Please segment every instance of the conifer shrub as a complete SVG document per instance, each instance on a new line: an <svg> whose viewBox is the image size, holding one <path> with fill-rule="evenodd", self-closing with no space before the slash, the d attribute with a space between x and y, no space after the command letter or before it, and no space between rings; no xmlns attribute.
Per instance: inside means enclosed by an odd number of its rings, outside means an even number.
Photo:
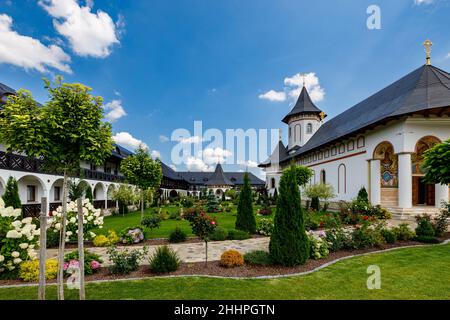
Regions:
<svg viewBox="0 0 450 320"><path fill-rule="evenodd" d="M231 249L224 252L221 256L220 261L220 265L223 267L230 268L234 267L243 266L244 264L244 259L242 255L236 250Z"/></svg>
<svg viewBox="0 0 450 320"><path fill-rule="evenodd" d="M180 228L178 226L175 230L170 233L169 238L169 242L174 243L178 243L186 241L187 236L186 233Z"/></svg>
<svg viewBox="0 0 450 320"><path fill-rule="evenodd" d="M252 191L247 171L244 176L244 184L240 193L239 198L237 210L237 215L235 227L236 229L248 232L248 233L252 234L256 233L256 221L255 216L253 212L253 200Z"/></svg>
<svg viewBox="0 0 450 320"><path fill-rule="evenodd" d="M177 254L174 250L167 246L161 246L156 249L154 254L150 257L149 262L150 266L150 270L155 273L167 273L176 271L179 267L181 262Z"/></svg>
<svg viewBox="0 0 450 320"><path fill-rule="evenodd" d="M231 230L228 230L228 239L231 240L243 240L248 239L250 238L250 234L248 232L240 230L233 229L229 229Z"/></svg>
<svg viewBox="0 0 450 320"><path fill-rule="evenodd" d="M2 196L5 206L5 208L10 207L12 207L16 209L20 209L22 207L20 197L19 198L18 185L16 179L10 176L8 179L5 189L3 197Z"/></svg>
<svg viewBox="0 0 450 320"><path fill-rule="evenodd" d="M216 241L222 241L227 240L229 234L227 230L223 228L219 227L217 227L210 236L211 240Z"/></svg>
<svg viewBox="0 0 450 320"><path fill-rule="evenodd" d="M309 252L310 248L309 241L305 231L304 218L304 213L301 204L301 199L297 181L295 168L291 166L291 168L287 169L283 174L280 181L280 193L278 197L275 217L274 222L274 228L269 245L269 250L271 258L275 263L288 266L292 266L304 264L310 256Z"/></svg>
<svg viewBox="0 0 450 320"><path fill-rule="evenodd" d="M257 250L246 253L244 256L244 259L245 263L252 265L267 266L272 264L272 261L268 252L260 250Z"/></svg>

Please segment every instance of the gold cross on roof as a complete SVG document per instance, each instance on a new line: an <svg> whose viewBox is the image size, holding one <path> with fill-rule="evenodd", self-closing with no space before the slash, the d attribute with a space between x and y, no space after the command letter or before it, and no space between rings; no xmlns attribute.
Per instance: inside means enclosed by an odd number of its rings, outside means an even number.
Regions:
<svg viewBox="0 0 450 320"><path fill-rule="evenodd" d="M426 40L423 44L424 48L425 46L426 58L426 65L431 65L431 48L433 44L430 40Z"/></svg>

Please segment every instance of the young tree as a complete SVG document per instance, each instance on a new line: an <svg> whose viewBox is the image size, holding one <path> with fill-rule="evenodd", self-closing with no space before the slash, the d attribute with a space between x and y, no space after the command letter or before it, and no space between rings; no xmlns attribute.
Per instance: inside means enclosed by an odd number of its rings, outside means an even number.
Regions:
<svg viewBox="0 0 450 320"><path fill-rule="evenodd" d="M85 190L85 195L86 199L89 199L90 203L93 203L93 194L92 187L88 185Z"/></svg>
<svg viewBox="0 0 450 320"><path fill-rule="evenodd" d="M113 191L112 198L117 201L118 201L119 207L119 214L120 214L124 215L128 213L128 206L133 200L133 192L129 186L126 186L122 184L118 188Z"/></svg>
<svg viewBox="0 0 450 320"><path fill-rule="evenodd" d="M305 231L304 220L304 213L301 206L301 199L297 181L295 168L292 167L284 171L280 181L280 195L278 196L276 213L274 221L274 229L270 239L269 248L270 255L274 262L282 265L291 266L304 264L309 257L309 252L310 248L308 238Z"/></svg>
<svg viewBox="0 0 450 320"><path fill-rule="evenodd" d="M12 207L16 209L22 208L21 207L21 202L18 191L18 184L15 178L14 178L10 176L8 179L4 193L3 197L2 197L5 204L5 207Z"/></svg>
<svg viewBox="0 0 450 320"><path fill-rule="evenodd" d="M310 180L313 174L313 172L310 168L303 166L296 166L295 164L296 176L298 185L302 187L306 185Z"/></svg>
<svg viewBox="0 0 450 320"><path fill-rule="evenodd" d="M450 140L448 140L436 145L428 150L424 153L424 157L423 168L426 173L425 178L428 182L433 183L438 183L444 185L450 184Z"/></svg>
<svg viewBox="0 0 450 320"><path fill-rule="evenodd" d="M63 82L62 77L57 77L54 86L48 80L44 80L49 96L49 101L41 107L37 104L29 91L19 90L16 95L10 96L0 112L0 141L6 145L9 152L15 151L24 153L31 157L37 157L45 159L45 169L54 172L62 172L64 176L62 194L63 204L58 259L58 299L64 299L63 271L66 230L68 180L69 176L76 175L80 168L80 161L86 161L100 165L112 152L113 147L111 125L102 121L103 113L102 98L91 95L91 88L78 83L71 84Z"/></svg>
<svg viewBox="0 0 450 320"><path fill-rule="evenodd" d="M369 204L368 194L367 191L365 187L362 187L359 191L357 197L357 201L361 203Z"/></svg>
<svg viewBox="0 0 450 320"><path fill-rule="evenodd" d="M162 177L162 171L160 162L157 160L153 160L149 154L147 149L142 145L140 145L133 155L129 156L121 162L121 171L129 183L135 185L140 188L141 198L141 222L144 217L144 196L145 190L152 188L157 189L160 185Z"/></svg>
<svg viewBox="0 0 450 320"><path fill-rule="evenodd" d="M253 197L249 179L247 171L244 175L244 183L239 195L239 198L237 210L237 216L235 225L236 229L246 231L250 233L256 233L256 222L255 217L253 211Z"/></svg>

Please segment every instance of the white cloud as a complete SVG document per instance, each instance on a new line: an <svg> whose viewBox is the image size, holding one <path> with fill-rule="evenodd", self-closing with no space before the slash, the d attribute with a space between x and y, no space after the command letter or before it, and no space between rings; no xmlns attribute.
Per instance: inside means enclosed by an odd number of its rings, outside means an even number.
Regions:
<svg viewBox="0 0 450 320"><path fill-rule="evenodd" d="M6 63L29 69L33 69L42 72L49 72L48 67L53 68L66 73L72 73L69 63L72 59L61 48L56 45L52 45L46 46L38 40L28 36L21 35L12 29L13 19L9 16L5 14L0 14L0 63Z"/></svg>
<svg viewBox="0 0 450 320"><path fill-rule="evenodd" d="M449 52L446 56L446 59L450 59L450 54Z"/></svg>
<svg viewBox="0 0 450 320"><path fill-rule="evenodd" d="M169 165L169 167L173 169L175 171L177 171L177 167L173 164Z"/></svg>
<svg viewBox="0 0 450 320"><path fill-rule="evenodd" d="M433 0L414 0L414 4L417 5L426 4L424 5L429 4L433 3Z"/></svg>
<svg viewBox="0 0 450 320"><path fill-rule="evenodd" d="M262 99L277 102L282 102L286 100L286 93L283 91L278 92L273 90L271 90L267 92L258 96L260 97L258 98Z"/></svg>
<svg viewBox="0 0 450 320"><path fill-rule="evenodd" d="M161 155L159 151L155 150L151 151L151 157L154 159L161 159Z"/></svg>
<svg viewBox="0 0 450 320"><path fill-rule="evenodd" d="M122 28L124 23L123 18L119 18L117 26L108 14L100 10L95 13L92 13L93 1L86 1L86 6L81 6L77 0L39 0L39 5L45 9L53 18L53 24L58 33L65 37L69 42L73 50L77 55L84 56L90 56L102 58L109 56L111 52L111 47L115 44L119 44L118 35L118 29Z"/></svg>
<svg viewBox="0 0 450 320"><path fill-rule="evenodd" d="M176 140L182 144L197 144L202 142L203 141L202 137L198 136L189 136L191 137L184 138L180 138Z"/></svg>
<svg viewBox="0 0 450 320"><path fill-rule="evenodd" d="M258 163L250 160L246 161L238 161L237 163L242 166L250 168L256 168L258 165Z"/></svg>
<svg viewBox="0 0 450 320"><path fill-rule="evenodd" d="M161 135L160 134L159 139L161 143L165 143L170 141L169 137L168 137L164 135Z"/></svg>
<svg viewBox="0 0 450 320"><path fill-rule="evenodd" d="M190 171L212 171L213 168L209 166L200 158L198 158L190 156L186 160L186 166L189 172Z"/></svg>
<svg viewBox="0 0 450 320"><path fill-rule="evenodd" d="M271 90L263 94L259 95L259 98L275 102L281 102L285 101L288 97L294 100L298 98L303 87L303 81L308 92L313 102L317 103L323 100L325 96L325 91L320 85L319 80L315 73L310 73L304 74L304 81L303 78L303 74L299 73L296 74L291 77L284 78L284 91L279 91Z"/></svg>
<svg viewBox="0 0 450 320"><path fill-rule="evenodd" d="M148 148L148 146L141 140L134 138L130 133L126 132L120 132L113 136L113 140L118 144L133 151L138 148L141 144L145 147L143 148Z"/></svg>
<svg viewBox="0 0 450 320"><path fill-rule="evenodd" d="M313 102L319 102L323 100L325 96L325 91L320 85L319 80L315 73L308 73L304 74L305 86ZM299 96L303 86L303 76L300 72L291 77L285 78L284 84L289 87L288 91L289 96L295 99Z"/></svg>
<svg viewBox="0 0 450 320"><path fill-rule="evenodd" d="M222 163L225 162L225 159L233 155L229 150L224 149L217 147L215 148L208 148L204 149L202 153L203 159L207 164L215 164L218 162Z"/></svg>
<svg viewBox="0 0 450 320"><path fill-rule="evenodd" d="M106 119L111 122L114 122L123 117L127 115L124 109L120 100L113 100L105 105L104 107L106 111L108 111L105 116Z"/></svg>

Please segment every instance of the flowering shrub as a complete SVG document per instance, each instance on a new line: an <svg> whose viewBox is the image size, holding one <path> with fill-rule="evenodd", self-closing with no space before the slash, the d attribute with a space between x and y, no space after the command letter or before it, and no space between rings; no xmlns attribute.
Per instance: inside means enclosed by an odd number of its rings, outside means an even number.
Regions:
<svg viewBox="0 0 450 320"><path fill-rule="evenodd" d="M39 261L37 258L36 260L21 262L19 269L19 278L25 281L39 281ZM54 279L57 277L57 273L58 269L57 270L58 263L56 259L47 259L45 265L46 280Z"/></svg>
<svg viewBox="0 0 450 320"><path fill-rule="evenodd" d="M197 209L193 209L195 210L190 210L186 213L184 217L190 224L192 228L193 233L205 241L208 241L210 234L212 234L217 226L216 219L208 215L204 211Z"/></svg>
<svg viewBox="0 0 450 320"><path fill-rule="evenodd" d="M97 247L106 247L114 245L120 240L115 231L114 230L110 230L109 229L107 237L106 235L99 235L95 237L93 241L93 245Z"/></svg>
<svg viewBox="0 0 450 320"><path fill-rule="evenodd" d="M100 209L95 209L88 199L84 199L82 203L83 217L83 231L85 240L91 240L95 238L96 234L90 230L103 227L103 219ZM78 232L78 211L76 202L73 201L67 204L66 237L66 242L71 241L76 241ZM59 233L61 228L62 214L62 206L61 206L51 213L53 217L50 226L54 233Z"/></svg>
<svg viewBox="0 0 450 320"><path fill-rule="evenodd" d="M40 230L32 222L32 218L20 219L21 215L21 209L14 209L11 207L5 208L3 200L0 197L0 276L2 273L17 272L20 264L24 261L32 260L36 259L37 255L34 249L38 242Z"/></svg>
<svg viewBox="0 0 450 320"><path fill-rule="evenodd" d="M269 236L272 234L274 226L274 223L272 219L262 218L257 223L257 233L262 235Z"/></svg>
<svg viewBox="0 0 450 320"><path fill-rule="evenodd" d="M146 256L148 252L148 248L144 246L145 247L141 250L138 249L129 251L127 249L119 251L114 247L109 248L107 252L109 255L109 259L112 263L109 269L112 274L128 274L133 271L135 271L139 268L139 264L142 259Z"/></svg>
<svg viewBox="0 0 450 320"><path fill-rule="evenodd" d="M323 259L327 257L329 253L329 247L330 245L326 239L326 235L325 232L320 232L316 234L310 230L307 235L308 235L310 246L310 257L313 259Z"/></svg>
<svg viewBox="0 0 450 320"><path fill-rule="evenodd" d="M141 227L133 227L123 230L120 234L120 242L124 244L134 244L139 243L145 240L145 236L143 231Z"/></svg>
<svg viewBox="0 0 450 320"><path fill-rule="evenodd" d="M237 251L232 249L224 252L221 256L220 261L220 265L227 268L242 266L244 265L244 259L242 255Z"/></svg>
<svg viewBox="0 0 450 320"><path fill-rule="evenodd" d="M97 270L101 267L102 260L99 255L92 253L87 250L84 250L84 261L85 259L84 267L85 275L91 275ZM70 269L75 269L79 267L79 263L78 259L79 259L78 251L73 251L65 256L64 260L65 262L63 267L65 272Z"/></svg>

